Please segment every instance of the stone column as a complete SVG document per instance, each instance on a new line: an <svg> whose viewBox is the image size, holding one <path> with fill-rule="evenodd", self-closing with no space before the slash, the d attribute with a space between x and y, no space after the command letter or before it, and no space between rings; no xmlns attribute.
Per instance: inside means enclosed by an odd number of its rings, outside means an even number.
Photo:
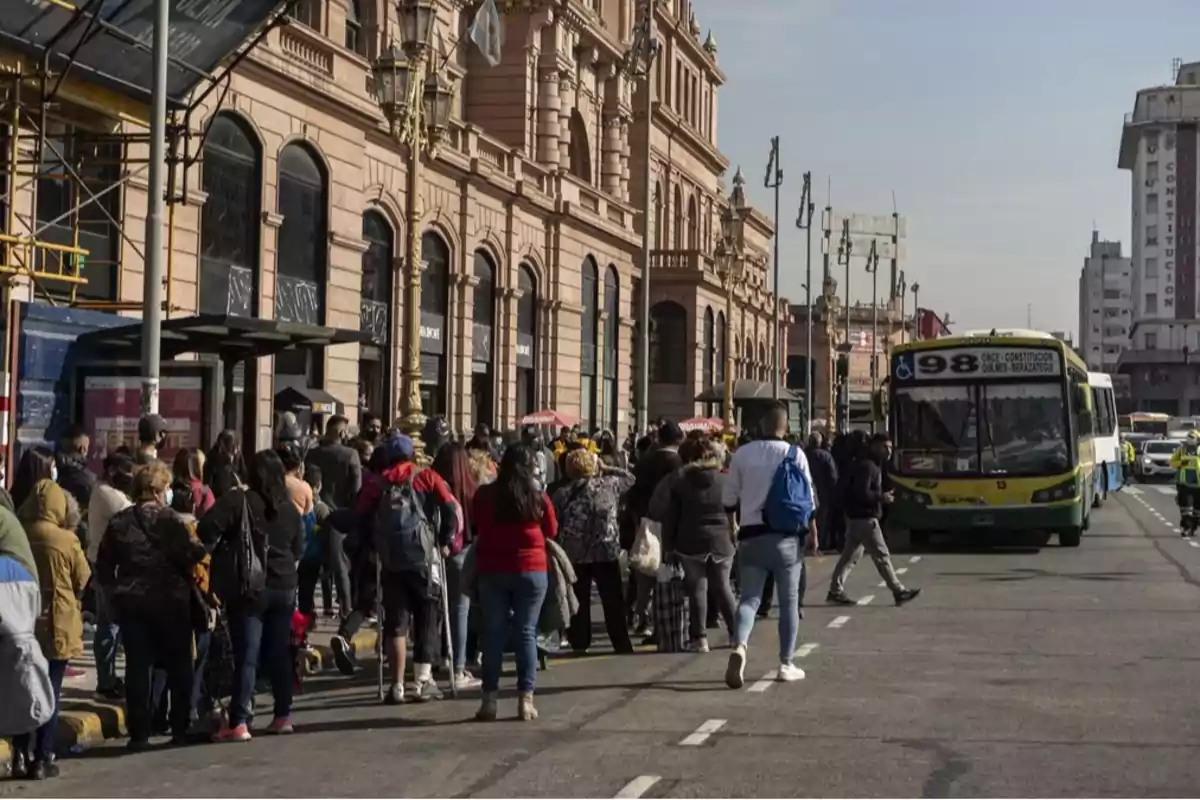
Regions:
<svg viewBox="0 0 1200 800"><path fill-rule="evenodd" d="M631 151L630 138L631 122L629 118L623 115L619 121L618 146L618 197L625 202L630 202L630 165ZM646 213L653 213L651 209Z"/></svg>
<svg viewBox="0 0 1200 800"><path fill-rule="evenodd" d="M571 113L575 105L575 91L576 83L574 75L566 70L560 69L558 77L559 106L558 111L559 154L558 163L561 170L568 171L570 167L570 154L572 139L570 123Z"/></svg>
<svg viewBox="0 0 1200 800"><path fill-rule="evenodd" d="M560 113L562 102L560 97L559 70L553 53L542 55L538 71L537 138L537 160L543 164L555 164L559 163Z"/></svg>
<svg viewBox="0 0 1200 800"><path fill-rule="evenodd" d="M452 318L446 321L448 330L453 326L454 333L446 338L448 366L448 418L456 432L469 430L473 422L471 418L471 393L474 299L474 287L478 285L480 279L473 275L456 274L452 276L449 308Z"/></svg>
<svg viewBox="0 0 1200 800"><path fill-rule="evenodd" d="M623 198L621 191L622 166L621 157L621 133L623 121L615 109L604 111L602 139L601 141L602 157L601 189L609 194Z"/></svg>

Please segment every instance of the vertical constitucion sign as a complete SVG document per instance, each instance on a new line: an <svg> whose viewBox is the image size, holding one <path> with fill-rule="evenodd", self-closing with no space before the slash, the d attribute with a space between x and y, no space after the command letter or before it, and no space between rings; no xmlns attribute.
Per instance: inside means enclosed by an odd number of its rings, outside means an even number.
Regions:
<svg viewBox="0 0 1200 800"><path fill-rule="evenodd" d="M1194 319L1196 311L1196 182L1196 160L1197 130L1195 124L1180 124L1177 129L1174 166L1174 172L1167 175L1168 181L1174 180L1178 202L1175 220L1173 241L1168 233L1167 247L1174 247L1175 263L1175 319Z"/></svg>

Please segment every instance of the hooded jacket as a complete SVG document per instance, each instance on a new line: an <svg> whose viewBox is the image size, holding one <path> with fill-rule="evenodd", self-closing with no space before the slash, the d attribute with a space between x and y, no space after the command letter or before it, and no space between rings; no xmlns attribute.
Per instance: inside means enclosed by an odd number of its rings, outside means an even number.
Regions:
<svg viewBox="0 0 1200 800"><path fill-rule="evenodd" d="M369 531L378 505L388 485L401 485L411 480L413 491L421 496L425 516L436 524L438 544L450 548L452 554L462 548L459 536L459 515L457 503L448 485L434 469L418 468L413 462L403 462L384 469L377 480L368 481L359 493L355 509L363 533Z"/></svg>
<svg viewBox="0 0 1200 800"><path fill-rule="evenodd" d="M131 506L113 516L99 549L96 566L97 579L119 617L133 610L169 620L180 619L182 624L188 624L193 568L206 554L204 546L194 537L179 514L156 503L144 503Z"/></svg>
<svg viewBox="0 0 1200 800"><path fill-rule="evenodd" d="M36 574L12 557L0 553L0 699L0 737L28 733L50 720L56 705L55 691L50 679L48 663L35 638L35 629L40 607L40 594Z"/></svg>
<svg viewBox="0 0 1200 800"><path fill-rule="evenodd" d="M83 653L81 595L90 577L91 572L78 537L70 526L68 493L48 478L37 483L32 493L19 510L19 516L25 529L35 559L41 592L41 613L37 625L37 638L48 660L69 660ZM78 520L77 507L74 512L76 524Z"/></svg>
<svg viewBox="0 0 1200 800"><path fill-rule="evenodd" d="M735 551L727 513L723 504L722 495L727 477L721 470L720 461L695 461L663 480L665 485L657 491L654 500L663 500L664 504L661 510L663 550L689 556L713 556L719 559L731 558ZM651 515L658 510L653 501Z"/></svg>

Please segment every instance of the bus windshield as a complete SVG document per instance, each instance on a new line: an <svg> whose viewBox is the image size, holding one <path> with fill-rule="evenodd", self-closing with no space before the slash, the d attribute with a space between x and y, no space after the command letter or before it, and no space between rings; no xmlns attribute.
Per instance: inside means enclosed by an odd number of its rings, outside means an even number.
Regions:
<svg viewBox="0 0 1200 800"><path fill-rule="evenodd" d="M896 440L896 462L902 474L932 474L1043 475L1067 472L1071 463L1062 385L1057 382L1040 382L993 384L985 382L950 386L921 387L899 387L895 390Z"/></svg>

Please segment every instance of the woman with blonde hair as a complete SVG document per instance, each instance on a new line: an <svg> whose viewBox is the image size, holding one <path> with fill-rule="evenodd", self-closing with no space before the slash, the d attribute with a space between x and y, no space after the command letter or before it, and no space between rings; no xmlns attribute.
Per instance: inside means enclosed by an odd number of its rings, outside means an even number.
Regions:
<svg viewBox="0 0 1200 800"><path fill-rule="evenodd" d="M122 631L126 655L126 720L130 738L128 749L135 751L147 749L152 728L153 671L157 665L166 672L170 703L170 724L173 743L183 743L189 726L194 672L192 652L194 626L193 607L194 567L207 555L204 546L192 536L182 517L170 509L172 472L164 463L155 461L136 470L130 490L133 505L113 516L99 550L96 567L97 577Z"/></svg>

